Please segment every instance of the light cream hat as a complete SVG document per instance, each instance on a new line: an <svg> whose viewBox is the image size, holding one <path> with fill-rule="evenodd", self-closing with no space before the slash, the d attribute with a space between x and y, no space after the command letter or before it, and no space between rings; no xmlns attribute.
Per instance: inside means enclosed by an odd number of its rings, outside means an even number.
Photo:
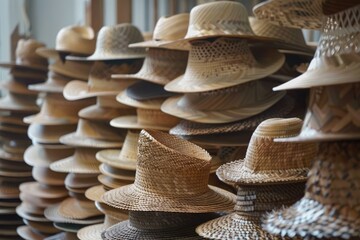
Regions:
<svg viewBox="0 0 360 240"><path fill-rule="evenodd" d="M93 64L92 62L72 61L67 61L63 62L63 61L59 59L49 66L49 70L55 73L60 74L73 79L87 80L92 66Z"/></svg>
<svg viewBox="0 0 360 240"><path fill-rule="evenodd" d="M28 85L28 89L38 92L60 93L62 93L65 86L68 82L72 80L72 79L56 73L54 72L50 72L48 77L46 81L42 83L40 83L32 84Z"/></svg>
<svg viewBox="0 0 360 240"><path fill-rule="evenodd" d="M36 53L44 57L49 58L59 58L59 55L90 55L94 52L96 43L95 34L94 30L88 26L68 26L61 29L57 34L55 42L55 48L53 49L45 48L41 48L37 49Z"/></svg>
<svg viewBox="0 0 360 240"><path fill-rule="evenodd" d="M29 95L19 94L11 92L8 92L4 98L3 96L0 100L0 110L19 112L31 113L36 112L40 110L37 104L36 103L37 96L35 95Z"/></svg>
<svg viewBox="0 0 360 240"><path fill-rule="evenodd" d="M143 41L143 37L141 33L138 28L133 25L128 23L124 23L113 26L105 26L101 28L98 34L96 44L95 52L90 56L85 58L72 56L67 57L68 60L98 61L108 60L125 59L136 59L145 57L145 50L141 48L129 48L128 46L129 44Z"/></svg>
<svg viewBox="0 0 360 240"><path fill-rule="evenodd" d="M272 106L282 98L284 97L285 93L281 94L276 94L272 91L272 87L276 85L276 82L265 79L263 80L254 81L227 88L207 92L191 93L187 93L182 96L169 98L162 104L161 109L164 112L177 117L195 122L206 123L226 123L241 120L259 114Z"/></svg>
<svg viewBox="0 0 360 240"><path fill-rule="evenodd" d="M24 154L24 160L27 164L31 166L44 167L48 167L51 163L69 156L73 154L75 150L71 147L64 148L60 152L59 149L47 148L46 146L40 145L31 145L31 146L27 148Z"/></svg>
<svg viewBox="0 0 360 240"><path fill-rule="evenodd" d="M10 79L2 81L1 80L0 87L1 89L5 89L13 93L21 94L26 95L35 95L39 94L35 91L29 90L27 84L20 81L15 78L10 78Z"/></svg>
<svg viewBox="0 0 360 240"><path fill-rule="evenodd" d="M65 134L66 134L75 130L76 128L76 124L71 124L61 125L61 127L60 127L56 125L43 125L34 123L29 125L28 131L28 135L31 140L36 143L53 144L59 144L60 142L59 138Z"/></svg>
<svg viewBox="0 0 360 240"><path fill-rule="evenodd" d="M227 38L219 38L212 41L204 40L194 41L191 46L185 74L173 80L169 83L165 85L165 90L173 92L201 92L219 89L228 87L263 78L272 74L281 68L285 60L285 56L274 49L266 48L258 48L251 50L247 42L242 40Z"/></svg>
<svg viewBox="0 0 360 240"><path fill-rule="evenodd" d="M64 182L66 175L67 174L52 171L51 169L47 167L42 167L36 166L32 168L32 173L33 177L38 183L51 186L64 186Z"/></svg>

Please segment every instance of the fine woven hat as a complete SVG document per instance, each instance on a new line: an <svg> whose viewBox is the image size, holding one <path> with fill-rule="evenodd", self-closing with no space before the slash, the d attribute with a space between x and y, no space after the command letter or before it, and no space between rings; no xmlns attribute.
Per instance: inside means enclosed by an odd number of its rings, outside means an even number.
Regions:
<svg viewBox="0 0 360 240"><path fill-rule="evenodd" d="M11 92L14 93L26 95L37 95L38 93L34 91L32 91L28 89L28 85L20 81L15 78L13 78L3 81L1 81L0 85L1 89L6 89Z"/></svg>
<svg viewBox="0 0 360 240"><path fill-rule="evenodd" d="M86 201L80 200L82 201L75 199L77 198L68 198L66 199L60 203L59 208L58 210L60 215L65 218L74 219L80 219L80 220L92 217L98 216L104 214L98 210L95 206L94 202L88 200Z"/></svg>
<svg viewBox="0 0 360 240"><path fill-rule="evenodd" d="M140 101L156 99L174 96L174 93L173 93L166 91L162 85L157 84L145 81L139 81L126 88L126 94L131 98Z"/></svg>
<svg viewBox="0 0 360 240"><path fill-rule="evenodd" d="M62 75L58 74L54 72L49 72L49 76L45 82L43 83L39 83L28 85L28 89L38 92L60 93L62 93L65 86L68 82L72 80L72 78L69 78Z"/></svg>
<svg viewBox="0 0 360 240"><path fill-rule="evenodd" d="M26 39L20 39L17 44L17 46L15 52L16 58L16 62L4 63L0 63L0 67L7 68L13 68L13 67L38 70L45 71L47 71L48 67L48 63L47 59L40 56L36 54L36 49L46 46L44 44L32 39L24 40Z"/></svg>
<svg viewBox="0 0 360 240"><path fill-rule="evenodd" d="M284 97L285 93L281 94L275 94L271 88L277 84L266 79L241 84L233 87L206 92L194 93L188 93L182 96L169 98L162 104L161 109L164 112L177 117L195 122L206 123L226 123L240 120L259 114L272 106L282 98Z"/></svg>
<svg viewBox="0 0 360 240"><path fill-rule="evenodd" d="M36 103L37 96L35 95L29 95L19 94L11 92L8 92L5 97L1 98L0 101L0 110L5 110L17 112L23 112L30 113L39 111L39 108Z"/></svg>
<svg viewBox="0 0 360 240"><path fill-rule="evenodd" d="M40 48L35 52L43 57L50 58L57 58L61 55L66 55L70 54L77 55L90 55L94 52L96 43L95 34L94 30L88 26L68 26L61 29L57 34L55 42L55 49L44 48Z"/></svg>
<svg viewBox="0 0 360 240"><path fill-rule="evenodd" d="M65 134L66 134L75 130L76 128L76 124L72 124L62 125L60 127L56 125L43 125L34 123L29 126L28 130L28 134L29 138L33 141L33 145L34 143L55 144L59 144L60 142L59 138Z"/></svg>
<svg viewBox="0 0 360 240"><path fill-rule="evenodd" d="M128 45L132 43L140 42L144 40L142 35L138 28L128 23L124 23L113 26L105 26L101 28L98 34L96 44L95 52L90 56L85 58L83 57L68 56L67 58L68 60L99 61L107 60L126 59L136 59L145 57L145 49L139 48L129 48Z"/></svg>
<svg viewBox="0 0 360 240"><path fill-rule="evenodd" d="M296 78L277 87L273 90L280 90L304 88L308 88L322 86L359 82L360 68L360 58L359 54L360 50L360 42L359 38L360 34L360 21L359 17L360 11L360 5L329 16L324 20L324 24L322 28L322 35L317 48L315 55L305 73Z"/></svg>
<svg viewBox="0 0 360 240"><path fill-rule="evenodd" d="M269 214L264 221L264 228L271 233L291 237L297 235L304 238L308 237L332 239L338 237L343 239L347 239L353 237L355 239L360 237L360 201L359 192L360 194L358 172L360 171L359 164L360 160L358 150L360 146L359 141L348 142L337 142L321 143L319 147L318 156L312 168L309 173L305 197L290 207L275 211Z"/></svg>
<svg viewBox="0 0 360 240"><path fill-rule="evenodd" d="M151 48L147 51L144 63L140 71L135 74L116 74L112 75L113 78L117 78L126 79L130 78L135 79L139 79L151 82L162 85L164 85L183 74L185 72L188 55L188 51L181 51L164 49L156 48Z"/></svg>
<svg viewBox="0 0 360 240"><path fill-rule="evenodd" d="M92 62L72 61L66 61L64 62L60 59L59 59L49 66L49 70L58 74L60 74L73 79L87 80L92 66Z"/></svg>
<svg viewBox="0 0 360 240"><path fill-rule="evenodd" d="M120 103L124 104L125 105L137 108L148 109L156 110L160 110L162 104L165 100L167 98L163 97L145 100L138 100L129 96L127 89L122 91L116 96L116 100Z"/></svg>
<svg viewBox="0 0 360 240"><path fill-rule="evenodd" d="M209 187L207 183L210 172L211 164L210 165L211 156L204 150L194 144L165 133L154 131L148 131L142 130L139 137L138 154L135 183L127 186L112 190L103 195L102 199L107 204L117 208L135 211L158 211L181 212L195 213L208 212L213 212L231 209L234 203L234 194L215 187Z"/></svg>
<svg viewBox="0 0 360 240"><path fill-rule="evenodd" d="M153 32L152 39L147 41L137 43L133 43L128 46L130 47L136 47L155 48L159 48L163 44L183 38L186 34L187 29L189 24L189 13L182 13L170 16L164 16L159 19L156 24Z"/></svg>
<svg viewBox="0 0 360 240"><path fill-rule="evenodd" d="M77 126L76 131L62 136L60 139L60 142L67 145L79 147L102 148L114 148L121 147L125 137L126 132L112 127L107 123L91 121L84 119L80 119Z"/></svg>
<svg viewBox="0 0 360 240"><path fill-rule="evenodd" d="M285 56L274 49L266 48L258 48L251 50L247 42L242 40L227 38L219 38L211 40L200 40L192 42L186 69L185 74L173 80L169 83L165 85L165 90L172 92L201 92L219 89L228 87L259 79L263 78L270 75L280 69L285 60Z"/></svg>
<svg viewBox="0 0 360 240"><path fill-rule="evenodd" d="M24 122L30 124L34 123L44 125L55 125L74 124L78 122L78 112L83 108L90 105L90 104L94 103L94 99L86 99L73 102L67 101L61 94L57 93L52 93L45 96L39 113L35 115L28 116L24 118Z"/></svg>
<svg viewBox="0 0 360 240"><path fill-rule="evenodd" d="M308 171L312 162L316 155L316 145L312 143L288 143L287 145L283 143L274 142L274 138L282 138L297 135L301 127L302 121L297 118L292 118L284 119L274 118L263 121L256 129L252 136L244 159L239 160L222 165L217 171L217 175L219 179L229 184L245 184L256 185L278 183L297 182L306 181Z"/></svg>

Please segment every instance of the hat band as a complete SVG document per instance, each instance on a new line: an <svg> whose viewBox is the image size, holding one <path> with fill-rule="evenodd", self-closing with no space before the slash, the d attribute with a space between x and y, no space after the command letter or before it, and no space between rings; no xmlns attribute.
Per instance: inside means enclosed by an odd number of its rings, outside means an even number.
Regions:
<svg viewBox="0 0 360 240"><path fill-rule="evenodd" d="M139 124L150 125L157 125L165 127L172 127L176 125L178 123L179 119L175 117L162 112L161 110L137 108L137 120Z"/></svg>

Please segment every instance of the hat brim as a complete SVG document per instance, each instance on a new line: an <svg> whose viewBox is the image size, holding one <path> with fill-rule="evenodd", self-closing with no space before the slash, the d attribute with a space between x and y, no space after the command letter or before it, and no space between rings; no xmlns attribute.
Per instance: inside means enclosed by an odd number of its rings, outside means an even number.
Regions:
<svg viewBox="0 0 360 240"><path fill-rule="evenodd" d="M97 61L116 60L123 60L140 59L145 58L145 54L128 54L110 55L110 54L106 56L102 55L96 55L94 54L88 57L71 56L67 56L66 59L66 60L77 61Z"/></svg>
<svg viewBox="0 0 360 240"><path fill-rule="evenodd" d="M18 64L14 62L9 62L11 63L0 63L0 68L13 68L15 67L21 69L35 70L44 71L48 71L48 66L40 65L24 65Z"/></svg>
<svg viewBox="0 0 360 240"><path fill-rule="evenodd" d="M30 182L22 183L19 187L19 188L21 192L32 196L36 196L40 198L49 199L60 198L65 197L68 195L66 190L64 187L54 186L44 189L41 187L41 183L34 181L36 182Z"/></svg>
<svg viewBox="0 0 360 240"><path fill-rule="evenodd" d="M168 44L172 42L173 41L159 40L148 40L143 42L133 43L128 46L131 48L163 48L173 50L180 50L175 46L176 47L170 46L165 45Z"/></svg>
<svg viewBox="0 0 360 240"><path fill-rule="evenodd" d="M16 209L16 214L25 219L33 221L42 222L49 222L49 219L45 218L47 217L31 214L26 212L23 206L21 205L19 205Z"/></svg>
<svg viewBox="0 0 360 240"><path fill-rule="evenodd" d="M6 110L16 112L32 113L37 112L41 109L35 104L35 100L33 105L27 104L29 105L20 105L15 102L11 101L7 98L5 97L1 99L0 100L0 110Z"/></svg>
<svg viewBox="0 0 360 240"><path fill-rule="evenodd" d="M99 174L100 172L99 167L100 163L97 161L92 161L90 160L86 162L80 162L75 159L74 155L55 162L50 165L50 169L56 172L72 173L87 174Z"/></svg>
<svg viewBox="0 0 360 240"><path fill-rule="evenodd" d="M120 90L104 91L89 91L89 88L88 83L80 80L74 80L65 85L63 92L64 98L71 101L83 99L92 97L103 96L109 96L118 94Z"/></svg>
<svg viewBox="0 0 360 240"><path fill-rule="evenodd" d="M164 101L164 98L155 99L147 100L142 100L140 101L132 98L128 96L126 90L121 91L116 97L116 99L118 102L131 107L147 109L160 110L161 106L161 105Z"/></svg>
<svg viewBox="0 0 360 240"><path fill-rule="evenodd" d="M76 233L64 232L60 232L60 233L53 235L49 237L44 238L44 240L78 240Z"/></svg>
<svg viewBox="0 0 360 240"><path fill-rule="evenodd" d="M145 81L139 81L131 85L125 90L127 95L131 98L137 100L141 101L144 100L148 100L162 98L170 97L175 95L176 94L164 90L164 86L162 85L157 84Z"/></svg>
<svg viewBox="0 0 360 240"><path fill-rule="evenodd" d="M43 234L37 231L33 231L32 228L26 225L25 225L18 227L16 230L17 233L21 238L26 239L39 240L43 239L47 236L48 236L47 234Z"/></svg>
<svg viewBox="0 0 360 240"><path fill-rule="evenodd" d="M92 201L97 202L102 202L101 196L102 198L102 196L106 191L103 186L104 185L97 185L87 189L85 193L86 198Z"/></svg>
<svg viewBox="0 0 360 240"><path fill-rule="evenodd" d="M38 92L30 90L29 91L28 85L17 81L18 80L10 79L9 80L3 81L0 83L0 87L8 90L15 93L27 95L37 95L38 93Z"/></svg>
<svg viewBox="0 0 360 240"><path fill-rule="evenodd" d="M131 181L131 182L135 181L135 171L130 170L116 169L117 168L111 169L109 169L109 166L103 163L101 165L100 163L99 169L102 174L106 175L115 179L126 181ZM111 170L112 170L114 171L112 172Z"/></svg>
<svg viewBox="0 0 360 240"><path fill-rule="evenodd" d="M64 144L76 147L80 147L101 148L118 148L122 147L124 139L111 140L107 140L91 138L87 136L81 136L76 133L77 132L73 132L62 136L61 138L60 136L60 142Z"/></svg>
<svg viewBox="0 0 360 240"><path fill-rule="evenodd" d="M66 125L62 125L61 127L49 125L51 126L48 126L53 128L49 129L43 129L44 125L36 124L31 124L28 129L28 135L30 139L34 142L38 143L51 144L57 144L57 146L60 142L60 137L69 132L75 131L76 129L76 124Z"/></svg>
<svg viewBox="0 0 360 240"><path fill-rule="evenodd" d="M79 200L75 198L70 197L61 202L58 210L60 215L61 215L66 218L81 220L102 215L104 214L98 210L95 206L95 205L92 201L88 201L84 202ZM93 206L90 209L89 206Z"/></svg>
<svg viewBox="0 0 360 240"><path fill-rule="evenodd" d="M0 191L0 197L2 200L7 199L12 199L19 198L20 190L19 192L19 187L16 185L10 185L1 184Z"/></svg>
<svg viewBox="0 0 360 240"><path fill-rule="evenodd" d="M77 235L80 240L102 240L101 233L107 229L108 228L105 224L101 223L103 224L98 224L84 227L77 232Z"/></svg>
<svg viewBox="0 0 360 240"><path fill-rule="evenodd" d="M6 123L22 126L26 126L28 125L23 122L23 116L19 116L5 115L0 115L0 122L5 123Z"/></svg>
<svg viewBox="0 0 360 240"><path fill-rule="evenodd" d="M119 158L121 150L110 149L106 149L98 152L97 152L96 156L97 160L103 163L105 163L111 166L112 167L129 170L136 170L136 161L133 161L125 159L121 159Z"/></svg>
<svg viewBox="0 0 360 240"><path fill-rule="evenodd" d="M28 116L23 119L24 122L28 124L32 124L34 123L44 125L57 125L72 124L76 124L78 121L78 117L65 116L67 117L65 118L57 117L53 117L39 113L37 114Z"/></svg>
<svg viewBox="0 0 360 240"><path fill-rule="evenodd" d="M13 133L26 134L27 132L27 126L21 126L14 124L4 123L0 123L0 131L3 131Z"/></svg>
<svg viewBox="0 0 360 240"><path fill-rule="evenodd" d="M105 188L109 189L113 189L134 183L132 181L128 181L116 179L110 177L102 174L101 173L98 177L99 182L105 186Z"/></svg>
<svg viewBox="0 0 360 240"><path fill-rule="evenodd" d="M26 163L31 166L36 167L49 167L52 162L54 162L54 159L53 161L49 160L50 159L45 156L42 156L39 151L40 149L39 150L40 147L43 148L43 146L31 145L25 151L23 159L24 159L25 163ZM66 153L63 155L72 154L73 154L74 151L72 147L68 146L64 146L64 148L62 150L57 152Z"/></svg>
<svg viewBox="0 0 360 240"><path fill-rule="evenodd" d="M65 181L66 174L52 171L47 167L33 167L32 170L32 174L34 179L38 182L42 184L46 184L50 186L59 186L64 187L64 179Z"/></svg>
<svg viewBox="0 0 360 240"><path fill-rule="evenodd" d="M39 92L43 92L58 93L62 93L65 86L66 85L58 85L51 83L50 83L47 81L43 83L32 84L28 85L28 89Z"/></svg>
<svg viewBox="0 0 360 240"><path fill-rule="evenodd" d="M78 112L79 117L90 120L100 121L104 121L109 122L111 119L124 115L134 114L136 112L135 109L131 108L123 108L125 109L118 108L106 107L102 107L98 105L93 105L82 109Z"/></svg>
<svg viewBox="0 0 360 240"><path fill-rule="evenodd" d="M165 131L167 131L172 128L171 127L167 127L153 124L155 125L140 123L137 121L137 117L136 115L134 116L124 116L118 117L112 120L111 119L110 125L117 128L132 129L140 130L143 129L151 129Z"/></svg>
<svg viewBox="0 0 360 240"><path fill-rule="evenodd" d="M89 72L85 73L82 73L75 70L77 69L68 69L64 67L61 67L61 65L53 64L49 66L49 71L56 72L54 73L60 74L68 78L81 80L86 81L88 80Z"/></svg>

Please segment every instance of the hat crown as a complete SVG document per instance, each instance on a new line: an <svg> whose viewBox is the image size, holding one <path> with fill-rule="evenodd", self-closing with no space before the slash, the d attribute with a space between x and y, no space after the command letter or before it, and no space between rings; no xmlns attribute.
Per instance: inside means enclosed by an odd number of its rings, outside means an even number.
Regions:
<svg viewBox="0 0 360 240"><path fill-rule="evenodd" d="M79 119L78 125L75 134L79 136L95 139L99 140L112 141L121 141L122 143L123 138L123 134L107 124L102 122L91 121L84 119Z"/></svg>
<svg viewBox="0 0 360 240"><path fill-rule="evenodd" d="M181 13L183 14L178 14L171 16L166 17L162 17L158 20L154 29L153 36L153 40L158 41L171 41L183 38L186 34L189 23L189 14L187 13Z"/></svg>
<svg viewBox="0 0 360 240"><path fill-rule="evenodd" d="M55 49L56 50L64 51L72 53L77 53L87 55L94 53L96 40L94 31L91 27L87 26L69 26L61 29L56 36Z"/></svg>
<svg viewBox="0 0 360 240"><path fill-rule="evenodd" d="M45 45L33 39L29 39L25 40L26 39L20 39L17 44L17 45L15 52L16 58L16 63L22 65L29 65L27 66L35 65L44 67L46 70L48 63L47 59L42 57L36 53L36 49L43 47L45 47Z"/></svg>
<svg viewBox="0 0 360 240"><path fill-rule="evenodd" d="M172 127L176 125L179 121L180 120L176 117L172 116L163 112L159 109L150 109L138 108L136 109L137 115L137 121L139 124L150 125L159 125L165 127Z"/></svg>
<svg viewBox="0 0 360 240"><path fill-rule="evenodd" d="M137 149L139 137L139 133L138 132L128 131L126 136L122 147L119 155L119 159L126 161L136 162L137 160Z"/></svg>

